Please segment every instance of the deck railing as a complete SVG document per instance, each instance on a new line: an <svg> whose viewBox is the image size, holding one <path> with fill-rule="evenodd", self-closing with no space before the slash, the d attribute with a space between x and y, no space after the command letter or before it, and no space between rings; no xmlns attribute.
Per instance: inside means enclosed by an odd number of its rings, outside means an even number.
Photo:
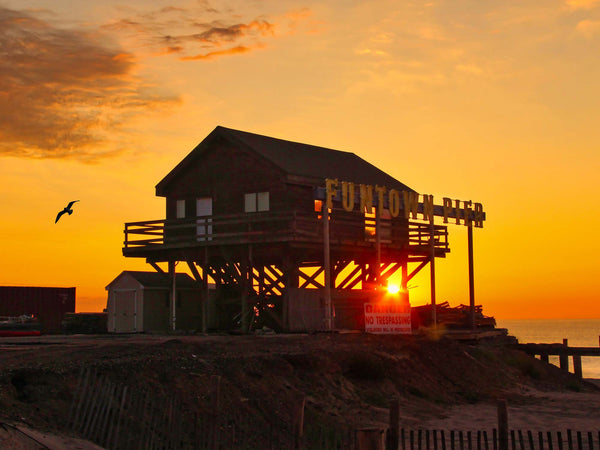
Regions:
<svg viewBox="0 0 600 450"><path fill-rule="evenodd" d="M293 211L290 212L265 212L259 213L197 217L193 219L157 220L125 223L124 249L149 249L163 247L187 247L192 245L239 244L247 243L295 241L323 242L323 221L318 213L301 213ZM412 222L406 223L383 219L377 224L374 219L339 218L331 214L329 227L331 244L349 243L370 245L377 240L378 229L380 244L399 248L407 245L411 248L425 251L430 248L432 230L429 224ZM439 250L448 251L448 232L445 226L436 225L433 229L434 247Z"/></svg>

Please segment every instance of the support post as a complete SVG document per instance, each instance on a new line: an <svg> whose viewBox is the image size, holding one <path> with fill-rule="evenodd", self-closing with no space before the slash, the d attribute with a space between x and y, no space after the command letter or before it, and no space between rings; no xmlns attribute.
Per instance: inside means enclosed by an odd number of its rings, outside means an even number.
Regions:
<svg viewBox="0 0 600 450"><path fill-rule="evenodd" d="M469 301L470 299L469 307L470 305L469 314L470 327L473 331L476 329L475 314L475 304L474 281L474 269L473 246L473 227L472 222L469 222L468 229L468 253L469 275Z"/></svg>
<svg viewBox="0 0 600 450"><path fill-rule="evenodd" d="M202 306L202 333L205 334L207 333L208 325L208 307L210 295L209 282L208 278L209 268L208 248L206 245L204 248L204 263L202 269L203 269L204 291Z"/></svg>
<svg viewBox="0 0 600 450"><path fill-rule="evenodd" d="M401 283L401 287L403 291L407 291L408 287L408 255L406 255L404 260L402 261L401 274L402 279Z"/></svg>
<svg viewBox="0 0 600 450"><path fill-rule="evenodd" d="M322 202L322 209L323 230L324 248L324 282L325 304L325 312L326 326L328 331L333 331L332 315L331 282L331 264L329 222L329 211L326 205L326 202Z"/></svg>
<svg viewBox="0 0 600 450"><path fill-rule="evenodd" d="M240 320L241 332L245 333L249 332L250 326L250 318L249 316L250 312L248 306L249 293L248 278L250 264L246 261L242 262L241 273L241 316Z"/></svg>
<svg viewBox="0 0 600 450"><path fill-rule="evenodd" d="M432 215L430 221L430 275L431 297L431 312L432 316L431 317L434 328L437 328L436 296L435 275L435 257L434 220Z"/></svg>
<svg viewBox="0 0 600 450"><path fill-rule="evenodd" d="M376 274L375 272L377 286L381 286L381 223L380 210L379 206L375 208L376 222Z"/></svg>
<svg viewBox="0 0 600 450"><path fill-rule="evenodd" d="M176 302L177 298L176 289L176 261L168 261L168 267L169 275L171 278L172 283L171 290L171 330L176 332Z"/></svg>

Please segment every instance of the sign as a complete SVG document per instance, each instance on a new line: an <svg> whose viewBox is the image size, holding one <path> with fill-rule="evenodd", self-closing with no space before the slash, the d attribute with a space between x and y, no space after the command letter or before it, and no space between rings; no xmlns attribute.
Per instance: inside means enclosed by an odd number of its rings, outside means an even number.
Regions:
<svg viewBox="0 0 600 450"><path fill-rule="evenodd" d="M486 217L481 203L466 201L444 197L441 205L434 205L433 195L419 194L413 191L399 191L395 189L389 189L384 186L377 186L353 183L336 179L326 179L326 185L324 191L317 190L317 198L323 199L327 208L333 208L333 200L341 202L343 209L350 212L357 206L359 211L370 211L376 206L380 215L386 208L392 217L398 217L401 213L405 219L416 219L432 221L434 216L443 217L443 223L449 223L449 219L453 219L454 223L481 228Z"/></svg>
<svg viewBox="0 0 600 450"><path fill-rule="evenodd" d="M411 334L411 311L409 303L382 302L378 303L364 303L365 332L375 334Z"/></svg>

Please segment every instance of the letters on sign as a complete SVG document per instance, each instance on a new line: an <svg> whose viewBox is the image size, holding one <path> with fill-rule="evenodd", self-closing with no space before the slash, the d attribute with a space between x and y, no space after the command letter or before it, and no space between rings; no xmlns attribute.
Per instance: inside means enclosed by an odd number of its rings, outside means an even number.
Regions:
<svg viewBox="0 0 600 450"><path fill-rule="evenodd" d="M326 179L325 196L326 208L333 209L333 200L340 200L344 210L350 212L359 204L359 211L371 211L375 204L380 215L387 204L391 217L398 217L401 213L405 219L419 219L433 221L434 216L443 217L443 222L448 223L451 218L455 223L482 228L485 217L482 204L444 197L441 205L435 205L433 195L421 194L411 191L400 191L396 189L389 189L384 186L360 184L334 179Z"/></svg>

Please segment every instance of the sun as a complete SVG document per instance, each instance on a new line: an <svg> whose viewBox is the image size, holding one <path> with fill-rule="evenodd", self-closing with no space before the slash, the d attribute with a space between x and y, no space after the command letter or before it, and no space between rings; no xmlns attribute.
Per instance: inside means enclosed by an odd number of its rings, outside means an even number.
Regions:
<svg viewBox="0 0 600 450"><path fill-rule="evenodd" d="M395 294L399 293L400 289L400 287L396 284L388 284L387 289L388 293L393 294Z"/></svg>

